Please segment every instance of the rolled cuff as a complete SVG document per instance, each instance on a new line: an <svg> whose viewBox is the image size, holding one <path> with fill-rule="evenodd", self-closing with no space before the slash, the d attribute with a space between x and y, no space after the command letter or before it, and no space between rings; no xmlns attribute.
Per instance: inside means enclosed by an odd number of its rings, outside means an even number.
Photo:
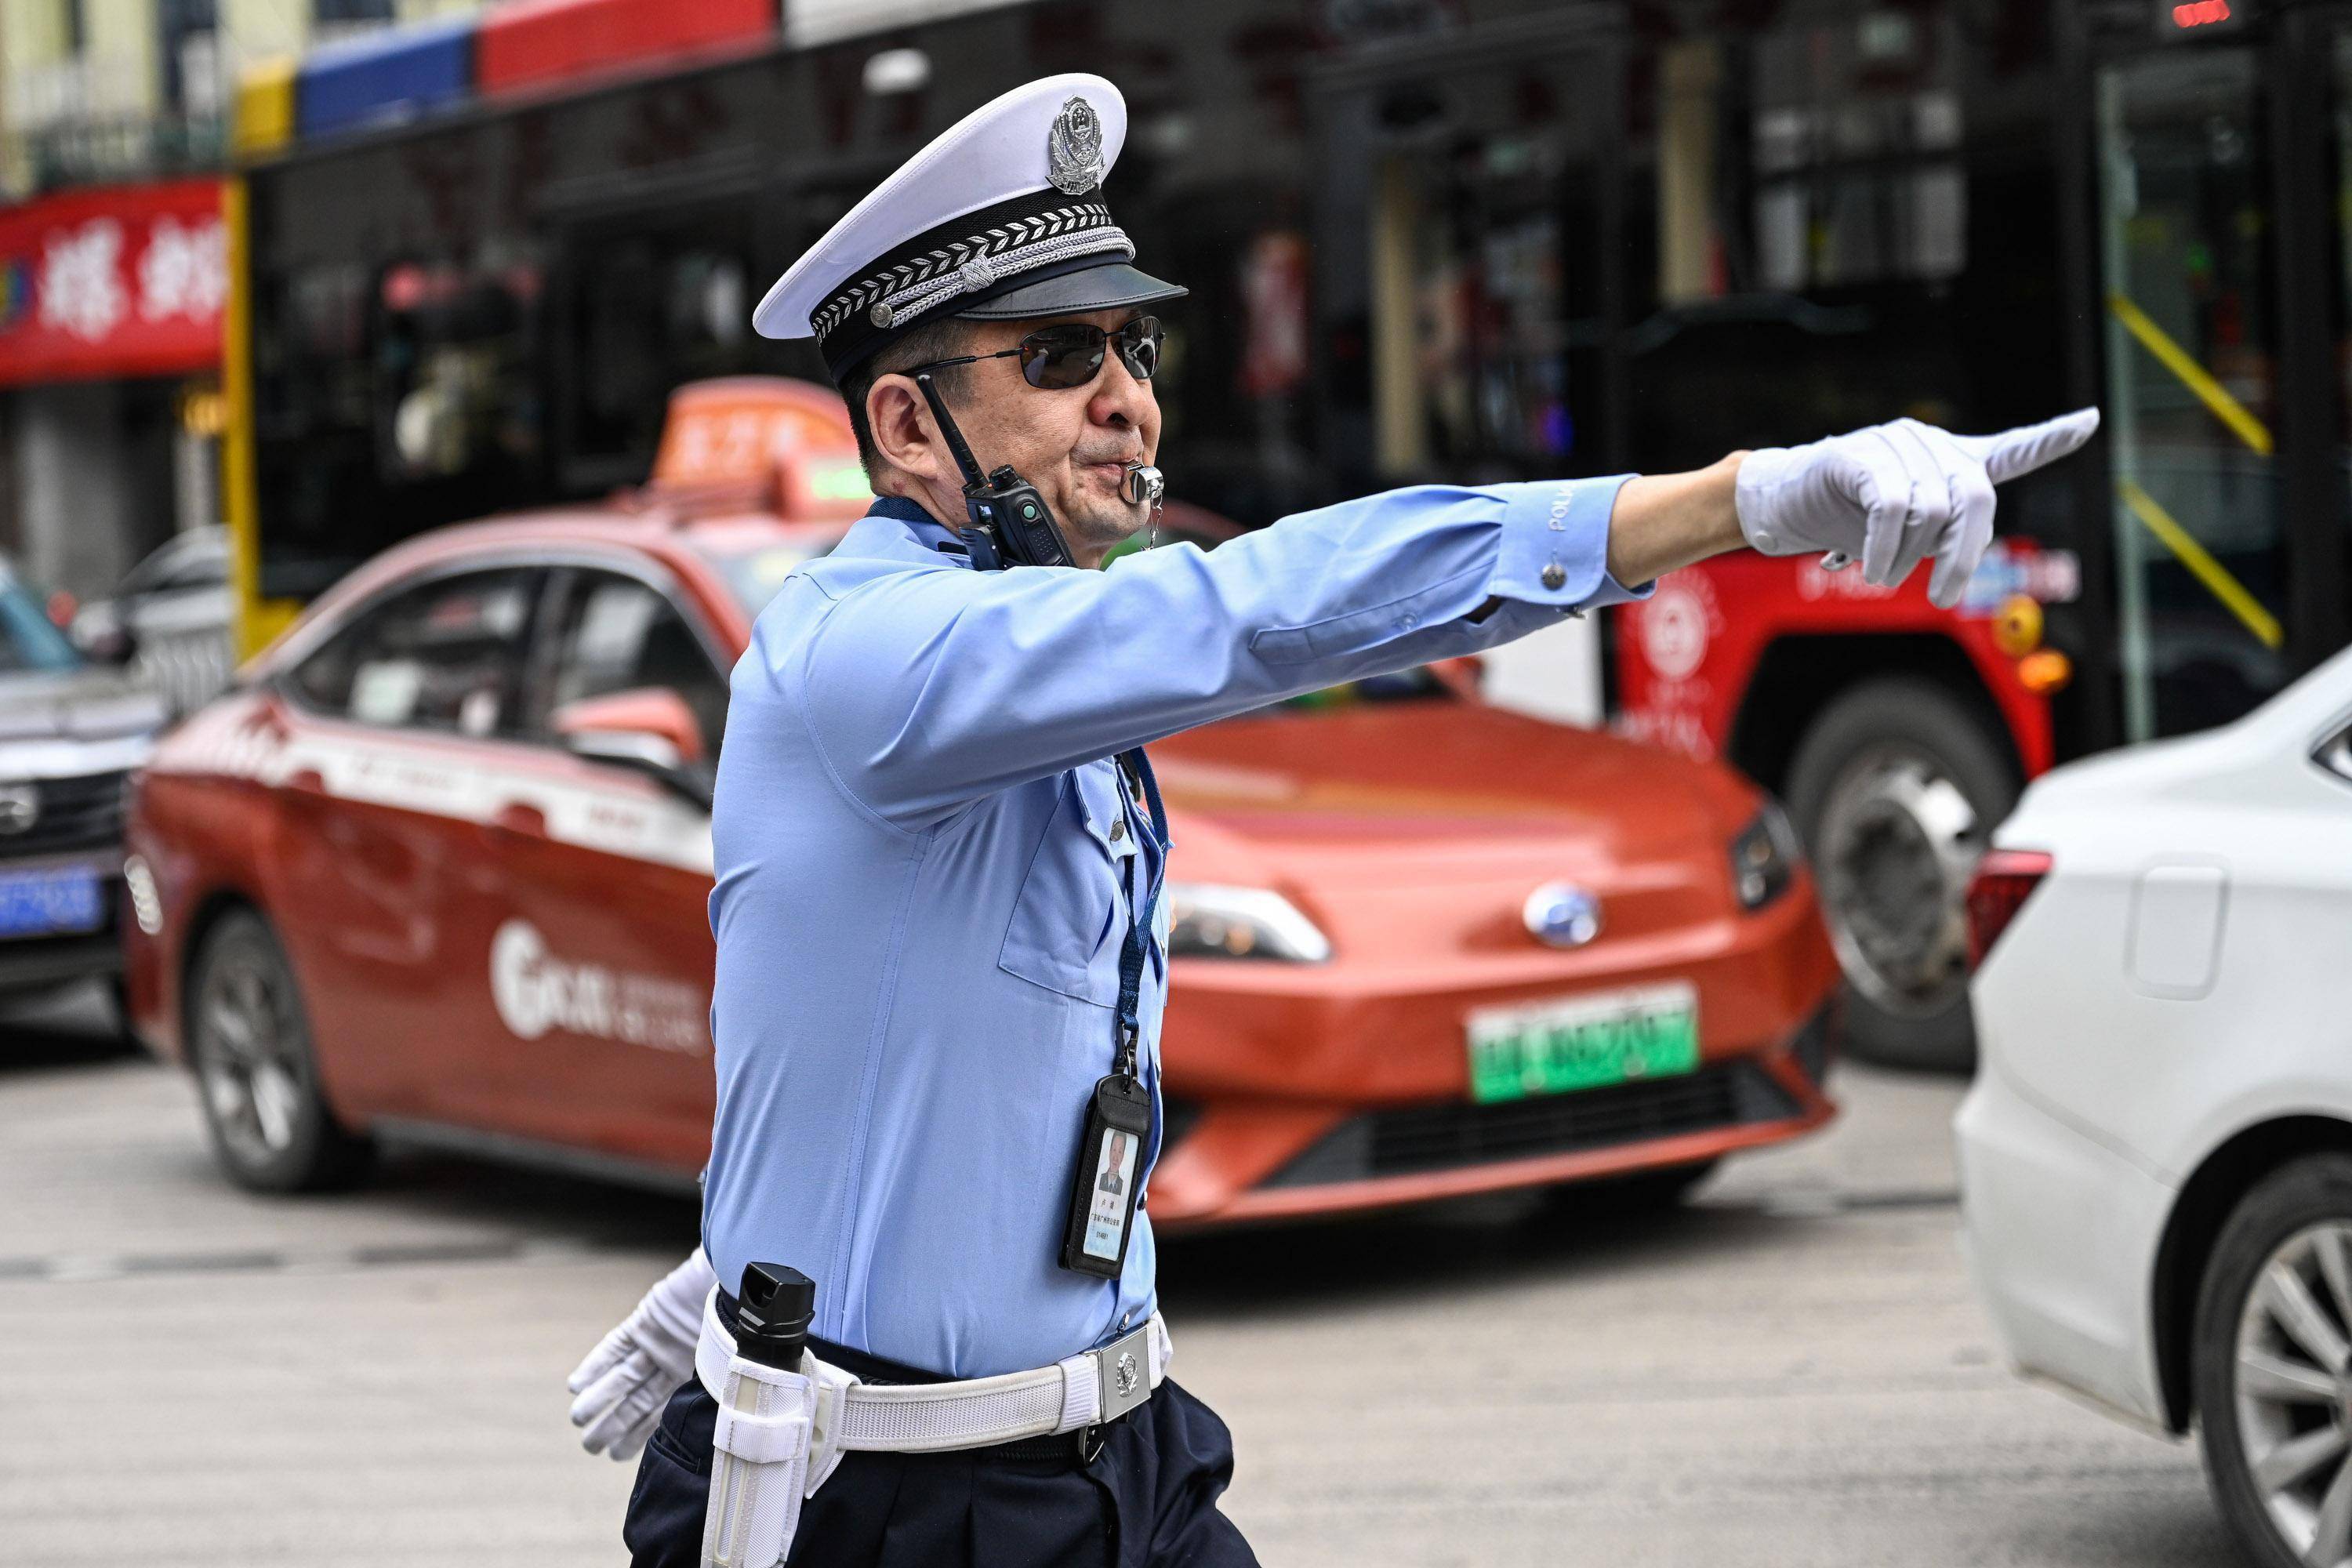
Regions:
<svg viewBox="0 0 2352 1568"><path fill-rule="evenodd" d="M1609 528L1616 496L1632 474L1501 485L1492 488L1505 498L1502 541L1489 590L1492 595L1570 612L1648 598L1655 584L1627 588L1605 569Z"/></svg>

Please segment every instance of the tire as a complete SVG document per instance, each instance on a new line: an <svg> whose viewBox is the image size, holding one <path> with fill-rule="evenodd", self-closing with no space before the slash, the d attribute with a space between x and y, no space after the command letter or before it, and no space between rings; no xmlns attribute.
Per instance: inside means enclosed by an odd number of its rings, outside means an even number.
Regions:
<svg viewBox="0 0 2352 1568"><path fill-rule="evenodd" d="M119 972L106 981L107 1000L111 1011L119 1040L128 1048L139 1047L142 1043L133 1023L126 977Z"/></svg>
<svg viewBox="0 0 2352 1568"><path fill-rule="evenodd" d="M268 923L253 910L242 910L225 915L208 934L191 970L187 992L188 1051L204 1118L217 1159L232 1181L252 1191L276 1193L325 1190L350 1184L366 1170L373 1144L341 1123L321 1093L307 1013L293 970Z"/></svg>
<svg viewBox="0 0 2352 1568"><path fill-rule="evenodd" d="M2337 1491L2341 1527L2330 1529L2337 1546L2326 1562L2352 1556L2352 1364L2329 1373L2321 1359L2342 1359L2352 1342L2352 1156L2328 1152L2294 1161L2258 1184L2233 1210L2214 1247L2200 1290L2190 1343L2191 1384L2209 1483L2221 1510L2251 1562L2274 1568L2300 1568L2327 1512L2325 1499ZM2291 1480L2259 1480L2256 1468L2293 1442L2317 1460ZM2290 1331L2284 1325L2305 1305L2318 1315L2317 1326ZM2269 1378L2248 1377L2243 1358L2252 1351ZM2301 1294L2273 1283L2280 1270L2294 1276ZM2272 1302L2293 1302L2284 1314Z"/></svg>
<svg viewBox="0 0 2352 1568"><path fill-rule="evenodd" d="M2007 737L1982 709L1946 685L1917 678L1884 678L1859 684L1832 701L1807 731L1792 759L1784 793L1793 821L1814 863L1825 916L1843 971L1847 1047L1857 1057L1900 1067L1965 1072L1975 1065L1974 1028L1967 994L1966 884L1995 826L2014 807L2021 786Z"/></svg>

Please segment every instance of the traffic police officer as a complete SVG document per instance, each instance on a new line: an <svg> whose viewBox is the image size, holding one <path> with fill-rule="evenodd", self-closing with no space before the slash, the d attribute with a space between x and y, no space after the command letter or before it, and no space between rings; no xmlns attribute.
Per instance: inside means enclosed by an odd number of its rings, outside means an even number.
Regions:
<svg viewBox="0 0 2352 1568"><path fill-rule="evenodd" d="M1165 989L1164 825L1143 744L1296 693L1489 647L1593 606L1629 599L1659 573L1734 546L1858 559L1869 582L1890 585L1932 557L1931 597L1952 604L1991 536L1992 483L2074 448L2096 424L2091 410L1997 437L1963 438L1906 420L1797 448L1737 453L1695 474L1402 489L1294 517L1206 552L1181 544L1091 567L1147 524L1157 489L1159 310L1184 292L1139 270L1101 188L1125 140L1125 103L1100 77L1066 74L1011 91L945 132L849 213L774 285L754 316L763 334L814 338L847 399L878 500L832 553L798 570L767 608L736 671L713 816L717 1109L700 1249L606 1338L572 1377L588 1447L644 1456L624 1534L645 1563L1245 1563L1255 1559L1218 1507L1233 1462L1223 1422L1170 1381L1145 1195L1160 1143L1158 1027ZM745 1268L766 1260L802 1269L817 1286L804 1373L766 1373L734 1352ZM773 1469L791 1490L751 1525L740 1489Z"/></svg>

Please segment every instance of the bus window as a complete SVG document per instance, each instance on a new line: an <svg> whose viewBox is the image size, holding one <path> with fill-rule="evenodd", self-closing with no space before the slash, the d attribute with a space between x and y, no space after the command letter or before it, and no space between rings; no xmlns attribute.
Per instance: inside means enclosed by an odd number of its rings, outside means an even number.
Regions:
<svg viewBox="0 0 2352 1568"><path fill-rule="evenodd" d="M335 212L313 213L319 171L303 167L257 189L256 232L295 255L285 266L257 272L254 432L264 514L260 589L265 597L310 598L359 561L423 528L515 506L531 495L542 463L543 437L530 357L541 275L536 251L512 240L434 252L410 247L365 259L339 258ZM353 160L367 163L383 155L364 149Z"/></svg>
<svg viewBox="0 0 2352 1568"><path fill-rule="evenodd" d="M2254 49L2236 44L2137 56L2103 70L2098 82L2107 394L2105 427L2116 481L2116 601L2127 739L2212 726L2246 711L2284 683L2284 538L2271 433L2277 424L2269 109Z"/></svg>
<svg viewBox="0 0 2352 1568"><path fill-rule="evenodd" d="M549 383L559 418L560 489L589 495L642 480L651 467L668 393L683 382L761 369L764 358L748 322L755 291L751 263L751 204L748 196L688 217L635 214L626 222L570 231L562 248L567 266L561 302L552 315L551 353L564 363Z"/></svg>
<svg viewBox="0 0 2352 1568"><path fill-rule="evenodd" d="M1968 35L1950 0L1863 12L1781 16L1755 32L1723 30L1667 39L1636 56L1628 116L1626 333L1630 468L1667 468L1704 464L1731 448L1784 442L1906 415L1946 425L2000 425L2036 352L2054 375L2056 348L2046 340L1994 370L1999 355L2020 352L2002 336L2042 317L2004 297L2055 266L2046 239L1999 239L1992 254L1970 255L1971 241L1991 226L1971 225L1971 179L1990 172L1997 200L2051 201L2045 165L2047 157L2031 138L2003 142L2026 70L2048 72L2038 53L2015 65ZM1965 339L1954 327L1959 292L1973 290L1979 324ZM1973 82L1992 103L1980 116L1962 88Z"/></svg>
<svg viewBox="0 0 2352 1568"><path fill-rule="evenodd" d="M2333 206L2338 229L2336 237L2337 272L2335 328L2336 359L2343 378L2336 395L2338 426L2333 468L2339 483L2338 492L2348 521L2352 521L2352 23L2336 37L2334 67L2335 170L2338 191Z"/></svg>
<svg viewBox="0 0 2352 1568"><path fill-rule="evenodd" d="M1346 350L1332 396L1343 417L1359 397L1365 404L1352 437L1374 482L1521 479L1593 470L1604 460L1599 361L1605 345L1610 218L1601 199L1618 58L1609 45L1563 38L1542 48L1479 57L1441 72L1402 60L1372 78L1339 78L1322 113L1334 184L1326 196L1325 306Z"/></svg>

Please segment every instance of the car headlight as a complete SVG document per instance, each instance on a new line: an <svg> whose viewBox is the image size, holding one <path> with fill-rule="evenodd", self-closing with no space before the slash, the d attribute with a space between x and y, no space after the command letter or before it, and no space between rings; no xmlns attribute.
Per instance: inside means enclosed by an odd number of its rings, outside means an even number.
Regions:
<svg viewBox="0 0 2352 1568"><path fill-rule="evenodd" d="M1170 905L1170 956L1321 963L1331 956L1331 942L1308 917L1280 894L1270 889L1209 884L1170 882L1162 891Z"/></svg>
<svg viewBox="0 0 2352 1568"><path fill-rule="evenodd" d="M1801 852L1792 828L1780 805L1768 799L1754 819L1733 840L1730 852L1731 867L1736 893L1744 910L1752 910L1762 908L1784 893L1792 879Z"/></svg>

